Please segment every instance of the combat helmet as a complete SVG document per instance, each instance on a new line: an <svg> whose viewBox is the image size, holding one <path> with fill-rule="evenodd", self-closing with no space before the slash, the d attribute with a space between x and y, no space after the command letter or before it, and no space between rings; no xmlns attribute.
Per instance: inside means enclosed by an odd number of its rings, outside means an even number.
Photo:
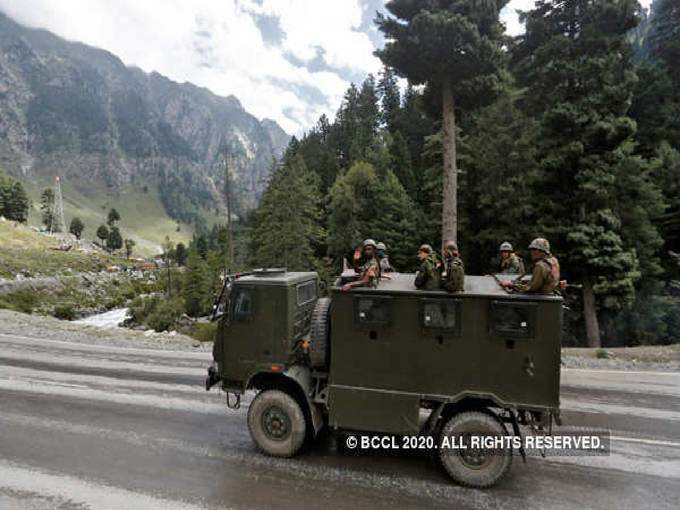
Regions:
<svg viewBox="0 0 680 510"><path fill-rule="evenodd" d="M364 248L368 246L370 246L374 248L375 250L377 247L376 243L372 238L371 240L370 238L363 241L362 245Z"/></svg>
<svg viewBox="0 0 680 510"><path fill-rule="evenodd" d="M450 239L444 241L443 246L444 250L450 249L454 252L458 252L458 246L456 242Z"/></svg>
<svg viewBox="0 0 680 510"><path fill-rule="evenodd" d="M512 244L506 241L501 244L499 250L501 252L505 251L512 252L513 250Z"/></svg>
<svg viewBox="0 0 680 510"><path fill-rule="evenodd" d="M376 249L379 250L384 251L386 250L386 246L385 243L381 242L378 242L376 245Z"/></svg>
<svg viewBox="0 0 680 510"><path fill-rule="evenodd" d="M547 254L550 254L550 245L547 239L541 238L535 238L529 246L529 250L533 249L541 251Z"/></svg>
<svg viewBox="0 0 680 510"><path fill-rule="evenodd" d="M419 248L419 252L421 251L427 253L427 254L431 254L433 251L431 245L427 244L422 244Z"/></svg>

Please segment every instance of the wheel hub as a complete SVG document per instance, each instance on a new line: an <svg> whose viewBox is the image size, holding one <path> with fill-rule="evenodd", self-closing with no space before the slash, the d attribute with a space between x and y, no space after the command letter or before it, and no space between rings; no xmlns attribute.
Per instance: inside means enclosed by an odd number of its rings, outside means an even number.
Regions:
<svg viewBox="0 0 680 510"><path fill-rule="evenodd" d="M267 436L271 439L276 440L284 440L291 434L291 422L289 417L285 411L276 406L271 406L264 411L262 415L262 428Z"/></svg>

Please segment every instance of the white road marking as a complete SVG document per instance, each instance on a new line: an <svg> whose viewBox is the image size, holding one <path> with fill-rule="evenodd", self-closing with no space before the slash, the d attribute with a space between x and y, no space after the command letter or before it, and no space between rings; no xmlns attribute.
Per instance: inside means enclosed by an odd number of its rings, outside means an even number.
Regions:
<svg viewBox="0 0 680 510"><path fill-rule="evenodd" d="M8 491L18 491L51 499L50 506L78 507L82 506L96 510L114 510L138 508L148 510L197 510L205 507L179 501L161 498L147 494L128 490L96 482L84 480L65 475L49 473L29 467L6 462L0 460L0 494Z"/></svg>
<svg viewBox="0 0 680 510"><path fill-rule="evenodd" d="M226 405L214 404L199 401L195 399L171 397L140 392L135 392L131 394L119 393L91 388L69 387L47 384L43 381L0 379L0 389L19 392L58 396L77 399L101 401L120 404L135 405L146 407L217 415L222 416L226 413Z"/></svg>

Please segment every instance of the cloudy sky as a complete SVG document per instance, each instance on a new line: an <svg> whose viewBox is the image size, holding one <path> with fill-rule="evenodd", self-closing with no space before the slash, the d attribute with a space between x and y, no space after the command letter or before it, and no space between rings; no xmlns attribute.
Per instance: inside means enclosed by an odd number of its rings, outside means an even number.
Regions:
<svg viewBox="0 0 680 510"><path fill-rule="evenodd" d="M299 133L311 126L322 113L333 116L350 81L359 82L369 73L377 73L381 63L371 52L383 42L372 22L376 11L383 8L385 0L41 0L0 0L0 9L21 23L47 29L63 37L109 50L129 65L137 66L148 72L157 71L179 82L188 81L207 88L220 95L234 94L249 112L260 118L273 118L290 133ZM514 34L522 31L514 10L531 8L534 0L512 0L502 15L508 31Z"/></svg>

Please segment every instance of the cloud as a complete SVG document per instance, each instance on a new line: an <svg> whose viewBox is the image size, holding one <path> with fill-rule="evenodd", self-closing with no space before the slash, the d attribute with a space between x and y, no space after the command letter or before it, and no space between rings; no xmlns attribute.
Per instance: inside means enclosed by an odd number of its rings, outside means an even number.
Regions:
<svg viewBox="0 0 680 510"><path fill-rule="evenodd" d="M372 22L376 11L384 8L384 0L37 0L0 0L0 9L21 23L50 30L60 36L108 50L121 58L125 64L137 66L148 72L156 71L178 82L188 81L211 90L218 95L235 95L248 111L260 118L273 118L289 132L298 134L313 125L322 113L333 117L350 82L359 82L369 73L377 74L382 65L372 52L383 43L383 38ZM531 9L534 0L512 0L502 14L509 33L516 34L522 31L514 9Z"/></svg>
<svg viewBox="0 0 680 510"><path fill-rule="evenodd" d="M236 96L248 111L260 118L273 118L289 132L298 133L312 125L322 113L333 116L351 79L362 79L367 73L379 71L380 63L373 55L374 45L368 34L360 29L365 11L360 0L141 0L25 0L0 0L0 9L21 23L50 30L60 36L105 49L120 57L125 64L137 66L148 72L156 71L180 82L188 81L208 88L217 94Z"/></svg>

